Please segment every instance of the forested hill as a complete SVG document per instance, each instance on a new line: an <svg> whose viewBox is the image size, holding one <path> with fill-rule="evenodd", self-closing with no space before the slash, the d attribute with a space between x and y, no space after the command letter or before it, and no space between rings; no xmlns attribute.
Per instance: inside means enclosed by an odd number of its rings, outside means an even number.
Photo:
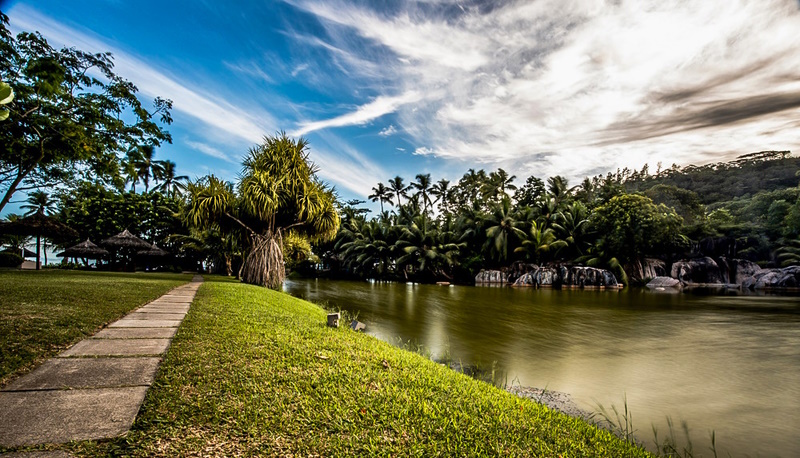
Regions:
<svg viewBox="0 0 800 458"><path fill-rule="evenodd" d="M703 204L708 204L733 200L734 198L798 186L800 178L797 174L800 169L800 157L791 156L790 151L765 151L740 156L734 161L717 163L700 166L673 167L659 172L655 175L647 175L646 171L630 173L621 177L628 191L643 191L660 184L686 189L697 193Z"/></svg>

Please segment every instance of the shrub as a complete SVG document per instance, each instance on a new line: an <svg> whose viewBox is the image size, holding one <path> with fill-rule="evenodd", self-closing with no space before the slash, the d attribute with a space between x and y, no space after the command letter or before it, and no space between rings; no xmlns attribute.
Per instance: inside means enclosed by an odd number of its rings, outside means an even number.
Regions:
<svg viewBox="0 0 800 458"><path fill-rule="evenodd" d="M15 253L7 252L0 252L0 267L18 267L23 263L23 258L19 255Z"/></svg>

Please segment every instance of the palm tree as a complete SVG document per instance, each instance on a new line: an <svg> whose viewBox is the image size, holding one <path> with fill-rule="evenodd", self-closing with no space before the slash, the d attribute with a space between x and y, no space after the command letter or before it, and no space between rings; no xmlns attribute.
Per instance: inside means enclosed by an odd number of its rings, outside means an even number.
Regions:
<svg viewBox="0 0 800 458"><path fill-rule="evenodd" d="M400 207L401 205L401 196L408 198L407 192L409 187L405 186L403 182L403 177L397 176L393 179L389 179L389 188L393 194L397 196L397 206Z"/></svg>
<svg viewBox="0 0 800 458"><path fill-rule="evenodd" d="M373 193L367 197L374 202L379 201L381 208L381 214L384 211L383 202L392 203L392 189L387 187L381 182L377 184L377 186L372 188Z"/></svg>
<svg viewBox="0 0 800 458"><path fill-rule="evenodd" d="M525 253L527 259L535 263L541 263L544 259L544 254L563 247L567 245L565 241L557 239L555 232L550 228L545 227L544 223L535 221L531 223L531 227L522 242L522 246L518 247L514 252Z"/></svg>
<svg viewBox="0 0 800 458"><path fill-rule="evenodd" d="M449 187L450 181L444 179L440 179L439 181L432 185L430 193L437 198L434 202L438 201L440 211L444 214L449 214L451 188Z"/></svg>
<svg viewBox="0 0 800 458"><path fill-rule="evenodd" d="M512 210L510 199L506 196L500 203L494 204L491 214L486 219L486 235L487 239L485 243L484 248L497 255L499 261L504 261L508 259L508 246L511 238L516 238L521 239L525 237L525 232L520 228L524 226L524 222L519 220Z"/></svg>
<svg viewBox="0 0 800 458"><path fill-rule="evenodd" d="M156 180L160 178L164 169L164 161L155 161L155 147L151 145L133 147L133 150L128 152L128 160L131 161L136 171L136 176L145 184L145 193L148 193L150 179L152 178Z"/></svg>
<svg viewBox="0 0 800 458"><path fill-rule="evenodd" d="M23 216L29 216L41 212L45 215L51 215L54 211L55 207L55 203L46 192L39 190L28 193L27 203L19 207L22 209L27 210ZM47 238L42 238L44 250L44 265L48 265L47 250Z"/></svg>
<svg viewBox="0 0 800 458"><path fill-rule="evenodd" d="M506 190L515 190L518 188L511 183L516 179L516 176L509 176L507 172L501 168L498 168L497 172L491 172L482 189L482 192L485 198L498 202L507 196Z"/></svg>
<svg viewBox="0 0 800 458"><path fill-rule="evenodd" d="M153 189L156 191L164 191L167 197L173 197L179 195L186 190L186 186L184 183L188 181L189 177L184 175L180 176L175 176L176 170L175 172L176 165L173 161L167 160L162 162L162 166L160 174L161 183Z"/></svg>
<svg viewBox="0 0 800 458"><path fill-rule="evenodd" d="M568 197L571 190L568 187L568 180L561 176L554 176L547 179L548 187L548 191L551 195L555 201L556 207L559 207L562 202Z"/></svg>
<svg viewBox="0 0 800 458"><path fill-rule="evenodd" d="M225 220L227 224L234 224L248 236L248 242L242 273L242 280L248 283L261 285L276 289L281 287L285 276L282 237L290 231L314 241L331 240L339 229L340 220L334 204L336 199L333 190L316 177L317 167L309 160L308 143L303 137L293 141L283 132L274 136L265 137L262 143L250 149L244 161L240 180L235 193L232 187L213 176L206 177L190 198L188 218L193 225L203 227Z"/></svg>
<svg viewBox="0 0 800 458"><path fill-rule="evenodd" d="M578 256L584 256L584 249L589 246L584 240L584 229L588 224L588 211L585 205L576 201L564 210L557 213L555 217L556 222L551 225L557 231L558 231L566 244L574 248Z"/></svg>
<svg viewBox="0 0 800 458"><path fill-rule="evenodd" d="M430 196L431 184L431 174L416 174L416 182L412 183L409 187L417 190L414 196L418 196L421 198L423 206L423 217L427 212L428 206L432 204Z"/></svg>

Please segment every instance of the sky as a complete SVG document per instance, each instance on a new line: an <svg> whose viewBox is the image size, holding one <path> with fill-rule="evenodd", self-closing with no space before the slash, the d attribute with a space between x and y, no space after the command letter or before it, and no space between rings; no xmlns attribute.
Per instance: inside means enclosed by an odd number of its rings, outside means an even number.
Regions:
<svg viewBox="0 0 800 458"><path fill-rule="evenodd" d="M421 172L456 181L470 168L506 169L521 185L526 177L564 175L572 183L617 169L697 164L728 160L742 154L766 150L798 150L800 117L800 4L797 0L672 0L384 1L293 0L277 1L209 1L40 0L0 2L14 32L38 30L54 45L114 54L115 72L136 84L144 101L159 96L173 100L172 144L158 148L157 158L175 160L179 173L195 178L211 173L234 181L247 150L266 136L280 131L309 139L311 156L324 180L335 186L343 199L366 198L376 184L400 174L408 182Z"/></svg>

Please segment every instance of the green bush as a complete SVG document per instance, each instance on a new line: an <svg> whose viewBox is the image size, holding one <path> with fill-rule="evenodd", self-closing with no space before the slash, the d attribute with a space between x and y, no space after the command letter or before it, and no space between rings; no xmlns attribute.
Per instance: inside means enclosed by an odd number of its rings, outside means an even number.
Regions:
<svg viewBox="0 0 800 458"><path fill-rule="evenodd" d="M18 267L23 263L23 258L19 255L15 253L7 252L0 252L0 267Z"/></svg>

